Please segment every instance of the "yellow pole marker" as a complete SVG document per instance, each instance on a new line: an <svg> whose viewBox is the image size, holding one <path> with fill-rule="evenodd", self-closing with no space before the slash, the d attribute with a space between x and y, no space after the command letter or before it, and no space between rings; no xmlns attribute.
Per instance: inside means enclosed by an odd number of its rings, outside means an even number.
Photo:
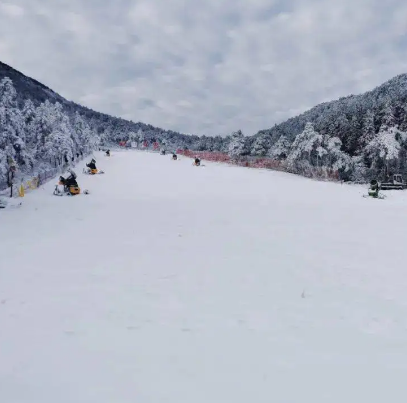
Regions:
<svg viewBox="0 0 407 403"><path fill-rule="evenodd" d="M25 193L24 187L22 183L19 189L19 195L20 197L24 197Z"/></svg>

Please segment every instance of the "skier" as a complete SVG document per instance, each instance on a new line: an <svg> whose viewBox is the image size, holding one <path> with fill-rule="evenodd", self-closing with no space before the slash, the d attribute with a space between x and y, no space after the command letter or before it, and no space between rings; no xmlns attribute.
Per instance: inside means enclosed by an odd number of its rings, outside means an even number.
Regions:
<svg viewBox="0 0 407 403"><path fill-rule="evenodd" d="M106 154L106 156L110 157L110 150L108 149L105 154Z"/></svg>
<svg viewBox="0 0 407 403"><path fill-rule="evenodd" d="M177 160L177 156L175 152L173 152L172 158L173 160Z"/></svg>
<svg viewBox="0 0 407 403"><path fill-rule="evenodd" d="M194 161L194 165L196 166L200 166L200 162L201 162L199 158L196 156Z"/></svg>

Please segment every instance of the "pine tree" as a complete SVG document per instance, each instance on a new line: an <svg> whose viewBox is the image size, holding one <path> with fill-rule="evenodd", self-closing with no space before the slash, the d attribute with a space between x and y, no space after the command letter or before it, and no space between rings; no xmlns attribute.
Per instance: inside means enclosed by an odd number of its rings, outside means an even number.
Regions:
<svg viewBox="0 0 407 403"><path fill-rule="evenodd" d="M378 135L368 144L365 150L365 154L373 169L380 173L383 177L387 177L391 168L397 165L397 161L400 155L401 150L401 146L399 141L401 132L397 128L391 125L391 120L384 119Z"/></svg>
<svg viewBox="0 0 407 403"><path fill-rule="evenodd" d="M230 142L228 146L228 153L230 157L235 158L236 158L243 155L245 151L245 138L241 130L237 130L239 131L235 132L231 135Z"/></svg>
<svg viewBox="0 0 407 403"><path fill-rule="evenodd" d="M362 133L359 139L359 145L358 150L360 151L364 149L374 138L376 134L375 135L374 113L370 110L368 110L365 115L364 118L363 122Z"/></svg>
<svg viewBox="0 0 407 403"><path fill-rule="evenodd" d="M271 143L270 138L268 135L264 134L260 134L256 139L253 144L251 151L251 154L255 156L265 156L267 153L270 147Z"/></svg>
<svg viewBox="0 0 407 403"><path fill-rule="evenodd" d="M74 119L74 129L79 137L80 143L80 149L85 155L94 150L95 150L100 143L100 138L98 134L92 131L89 125L81 115L76 111Z"/></svg>
<svg viewBox="0 0 407 403"><path fill-rule="evenodd" d="M29 99L25 101L22 112L22 116L24 121L24 127L26 148L28 153L33 157L36 153L36 149L37 147L35 130L34 123L36 115L36 109L32 101Z"/></svg>
<svg viewBox="0 0 407 403"><path fill-rule="evenodd" d="M349 171L352 167L351 162L352 160L350 156L342 151L342 141L337 137L324 137L324 146L327 151L326 160L326 165L330 168L334 169L342 174Z"/></svg>
<svg viewBox="0 0 407 403"><path fill-rule="evenodd" d="M400 118L401 121L400 126L400 130L404 132L407 132L407 105L403 105L402 107L403 113L402 111L402 115Z"/></svg>
<svg viewBox="0 0 407 403"><path fill-rule="evenodd" d="M329 124L329 128L328 132L331 137L337 137L341 139L341 141L342 141L347 138L347 136L351 129L350 128L351 126L349 121L346 115L342 113L334 120L333 118Z"/></svg>
<svg viewBox="0 0 407 403"><path fill-rule="evenodd" d="M307 161L311 165L317 166L320 165L320 159L324 156L325 152L322 146L323 140L323 136L316 132L312 123L308 122L305 126L304 131L298 135L296 137L291 147L291 151L287 159L291 166L295 166L295 164L301 161Z"/></svg>
<svg viewBox="0 0 407 403"><path fill-rule="evenodd" d="M141 147L144 147L145 138L145 134L144 133L140 128L137 133L138 139L138 141Z"/></svg>
<svg viewBox="0 0 407 403"><path fill-rule="evenodd" d="M391 103L387 103L384 108L383 113L383 118L382 116L380 131L386 131L390 129L391 128L396 126L396 121Z"/></svg>
<svg viewBox="0 0 407 403"><path fill-rule="evenodd" d="M46 156L46 145L48 142L49 137L52 133L53 129L53 110L52 105L47 99L45 102L40 104L36 109L36 113L31 125L32 130L32 134L36 144L34 158L37 163L50 163ZM50 146L48 144L47 148Z"/></svg>
<svg viewBox="0 0 407 403"><path fill-rule="evenodd" d="M289 153L291 145L286 136L282 135L277 141L270 149L268 154L271 158L279 160L286 159Z"/></svg>
<svg viewBox="0 0 407 403"><path fill-rule="evenodd" d="M24 124L21 112L18 108L17 101L17 94L12 82L9 78L4 78L0 83L0 148L2 151L0 164L2 173L8 170L7 161L11 159L20 165L25 165L29 163L27 153L25 152L24 131Z"/></svg>
<svg viewBox="0 0 407 403"><path fill-rule="evenodd" d="M203 135L198 142L196 149L198 151L211 151L210 148L211 148L211 144L210 140L207 136Z"/></svg>
<svg viewBox="0 0 407 403"><path fill-rule="evenodd" d="M50 131L48 136L46 137L44 146L42 151L44 160L49 161L53 166L62 165L65 158L67 161L73 157L73 142L70 135L69 119L63 114L61 105L57 102L56 104L47 104L47 118Z"/></svg>
<svg viewBox="0 0 407 403"><path fill-rule="evenodd" d="M137 135L134 131L130 131L128 134L128 140L131 144L136 142L137 140Z"/></svg>
<svg viewBox="0 0 407 403"><path fill-rule="evenodd" d="M357 115L353 115L351 119L349 127L349 132L347 133L345 147L346 151L351 155L355 155L357 151L358 147L359 140L362 133L363 122L359 119Z"/></svg>

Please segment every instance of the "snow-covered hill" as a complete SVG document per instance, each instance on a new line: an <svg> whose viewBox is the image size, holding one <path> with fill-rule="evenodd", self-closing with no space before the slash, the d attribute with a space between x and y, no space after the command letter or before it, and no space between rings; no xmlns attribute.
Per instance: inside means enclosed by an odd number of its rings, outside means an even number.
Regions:
<svg viewBox="0 0 407 403"><path fill-rule="evenodd" d="M169 156L137 152L117 152L109 159L96 154L98 164L107 174L92 177L78 174L79 185L92 194L72 197L52 197L54 181L27 195L20 209L0 210L0 403L160 403L190 403L405 402L406 394L404 384L407 367L407 289L405 233L407 193L394 191L386 200L363 199L365 188L312 181L288 174L211 164L196 169L189 160L171 161Z"/></svg>

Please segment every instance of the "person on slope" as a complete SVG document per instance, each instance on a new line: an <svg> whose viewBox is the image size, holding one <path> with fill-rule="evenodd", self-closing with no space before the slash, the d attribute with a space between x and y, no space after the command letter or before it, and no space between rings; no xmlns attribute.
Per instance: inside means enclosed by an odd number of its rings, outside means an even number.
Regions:
<svg viewBox="0 0 407 403"><path fill-rule="evenodd" d="M176 153L174 151L172 157L173 160L177 160L177 158L178 158Z"/></svg>
<svg viewBox="0 0 407 403"><path fill-rule="evenodd" d="M201 162L199 158L196 156L194 161L194 165L196 166L200 166L200 162Z"/></svg>
<svg viewBox="0 0 407 403"><path fill-rule="evenodd" d="M110 150L108 149L105 154L106 154L106 156L110 157Z"/></svg>

